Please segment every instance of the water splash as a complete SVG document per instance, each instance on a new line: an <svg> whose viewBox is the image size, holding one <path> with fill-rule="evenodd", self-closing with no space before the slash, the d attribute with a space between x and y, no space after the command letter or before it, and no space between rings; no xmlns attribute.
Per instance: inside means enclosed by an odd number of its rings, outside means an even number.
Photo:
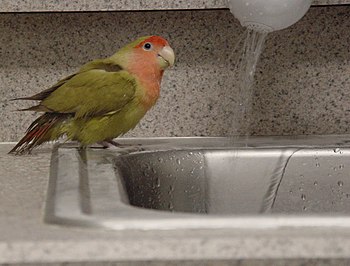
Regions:
<svg viewBox="0 0 350 266"><path fill-rule="evenodd" d="M273 173L271 177L271 181L270 182L269 187L264 197L262 205L260 211L262 213L268 213L272 211L278 192L278 190L282 181L289 162L291 158L298 150L299 149L286 149L281 155L278 162L277 163ZM302 191L301 189L298 190Z"/></svg>

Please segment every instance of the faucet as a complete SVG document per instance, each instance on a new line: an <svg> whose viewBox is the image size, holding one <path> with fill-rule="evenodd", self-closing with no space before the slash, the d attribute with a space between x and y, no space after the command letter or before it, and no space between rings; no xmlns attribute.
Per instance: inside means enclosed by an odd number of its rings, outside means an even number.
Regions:
<svg viewBox="0 0 350 266"><path fill-rule="evenodd" d="M228 0L230 10L233 14L240 22L242 26L259 31L266 32L270 32L286 28L292 25L302 18L308 10L310 8L312 0Z"/></svg>

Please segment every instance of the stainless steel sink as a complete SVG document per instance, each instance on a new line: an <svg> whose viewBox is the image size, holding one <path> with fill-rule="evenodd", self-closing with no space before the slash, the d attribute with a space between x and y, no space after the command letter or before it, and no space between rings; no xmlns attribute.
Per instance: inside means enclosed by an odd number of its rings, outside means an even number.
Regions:
<svg viewBox="0 0 350 266"><path fill-rule="evenodd" d="M222 228L311 227L350 227L350 136L313 136L309 137L203 138L162 138L140 139L120 139L123 148L102 149L98 147L80 151L75 144L57 145L53 151L49 186L45 217L45 222L71 225L100 227L112 229L153 229Z"/></svg>

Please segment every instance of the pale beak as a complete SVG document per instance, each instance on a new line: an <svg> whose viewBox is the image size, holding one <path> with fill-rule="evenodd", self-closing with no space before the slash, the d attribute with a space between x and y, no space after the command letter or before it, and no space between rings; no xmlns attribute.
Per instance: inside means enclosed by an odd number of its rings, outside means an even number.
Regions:
<svg viewBox="0 0 350 266"><path fill-rule="evenodd" d="M160 56L169 66L173 66L175 61L175 57L173 49L169 46L165 46L159 51L158 56Z"/></svg>

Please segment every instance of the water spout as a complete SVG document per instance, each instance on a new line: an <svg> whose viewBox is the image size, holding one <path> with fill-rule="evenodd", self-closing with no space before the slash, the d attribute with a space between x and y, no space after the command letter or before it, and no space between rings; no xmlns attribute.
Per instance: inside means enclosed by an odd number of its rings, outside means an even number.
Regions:
<svg viewBox="0 0 350 266"><path fill-rule="evenodd" d="M228 0L230 10L237 19L241 22L242 26L258 31L269 32L286 28L292 25L301 19L310 8L312 0Z"/></svg>

